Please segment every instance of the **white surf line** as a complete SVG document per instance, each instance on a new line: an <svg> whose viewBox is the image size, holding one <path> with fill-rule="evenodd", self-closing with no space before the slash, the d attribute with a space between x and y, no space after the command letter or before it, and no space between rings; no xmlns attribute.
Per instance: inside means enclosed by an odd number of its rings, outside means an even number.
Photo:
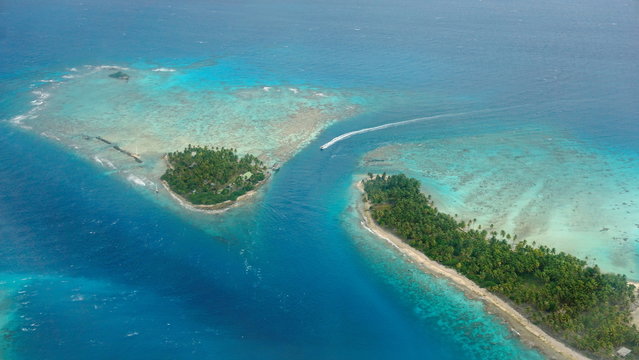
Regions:
<svg viewBox="0 0 639 360"><path fill-rule="evenodd" d="M359 134L371 132L389 128L427 120L432 120L441 118L450 117L488 112L495 112L520 107L522 106L513 106L494 109L489 109L456 113L452 113L423 117L407 120L386 124L369 128L367 128L349 132L338 136L334 138L320 147L321 150L326 149L338 142Z"/></svg>

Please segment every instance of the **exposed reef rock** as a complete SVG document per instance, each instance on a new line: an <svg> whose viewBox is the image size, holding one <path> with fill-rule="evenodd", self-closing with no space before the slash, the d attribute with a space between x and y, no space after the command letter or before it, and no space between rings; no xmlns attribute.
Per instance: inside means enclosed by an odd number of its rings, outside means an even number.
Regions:
<svg viewBox="0 0 639 360"><path fill-rule="evenodd" d="M109 75L109 77L116 79L128 81L130 77L129 75L121 71L119 71L115 73Z"/></svg>

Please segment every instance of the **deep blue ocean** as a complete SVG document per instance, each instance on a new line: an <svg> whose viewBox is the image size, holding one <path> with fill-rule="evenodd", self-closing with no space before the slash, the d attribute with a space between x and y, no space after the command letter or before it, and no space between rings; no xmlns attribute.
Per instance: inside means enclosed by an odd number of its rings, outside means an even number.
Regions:
<svg viewBox="0 0 639 360"><path fill-rule="evenodd" d="M504 323L445 282L424 274L362 229L354 212L353 176L362 173L361 157L379 146L521 129L549 129L594 148L631 159L639 152L639 2L631 0L594 1L452 0L241 1L5 0L0 3L0 120L0 186L0 359L543 359L541 354L521 343ZM116 174L108 173L69 147L12 124L9 120L30 110L34 92L45 79L58 78L76 66L109 64L131 67L195 67L203 63L221 64L215 81L235 85L290 84L362 91L386 101L372 110L333 125L282 167L257 201L216 216L177 210L138 190ZM360 135L320 153L319 145L342 133L390 122L449 112L469 113L440 122L426 122ZM620 264L631 274L637 264Z"/></svg>

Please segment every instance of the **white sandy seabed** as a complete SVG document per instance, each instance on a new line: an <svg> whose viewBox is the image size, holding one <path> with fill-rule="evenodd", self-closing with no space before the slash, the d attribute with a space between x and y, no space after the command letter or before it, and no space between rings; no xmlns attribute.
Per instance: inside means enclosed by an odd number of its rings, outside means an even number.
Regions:
<svg viewBox="0 0 639 360"><path fill-rule="evenodd" d="M361 110L363 98L350 91L320 88L298 85L242 85L232 86L210 82L194 81L192 72L215 74L216 68L179 69L157 68L148 70L106 65L74 67L58 79L44 79L33 91L32 107L28 112L9 119L12 123L69 146L109 172L118 173L134 187L154 191L161 188L158 179L166 168L161 158L164 153L180 150L189 144L230 147L238 149L238 153L251 153L259 157L269 165L282 164L333 122L353 116ZM122 152L114 150L114 145L139 156L143 162L139 163ZM126 81L108 76L120 70L130 76Z"/></svg>
<svg viewBox="0 0 639 360"><path fill-rule="evenodd" d="M639 189L639 157L618 154L595 149L575 140L554 135L549 132L520 130L511 132L443 139L413 143L384 146L368 153L360 164L363 172L386 173L403 172L421 181L425 192L431 194L440 210L457 215L462 219L477 219L477 224L502 229L523 239L550 246L596 263L605 270L624 273L631 279L639 279Z"/></svg>

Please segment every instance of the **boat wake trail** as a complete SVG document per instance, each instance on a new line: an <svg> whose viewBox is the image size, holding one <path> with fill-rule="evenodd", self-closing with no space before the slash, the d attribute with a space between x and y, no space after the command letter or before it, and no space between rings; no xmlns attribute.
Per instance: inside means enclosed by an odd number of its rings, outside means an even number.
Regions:
<svg viewBox="0 0 639 360"><path fill-rule="evenodd" d="M522 106L509 106L511 107L497 108L455 113L449 113L417 118L396 122L386 124L369 128L362 129L345 133L334 138L320 147L321 151L328 148L336 143L356 135L385 129L404 125L428 120L432 120L450 117L453 117L466 115L501 111L519 107Z"/></svg>

